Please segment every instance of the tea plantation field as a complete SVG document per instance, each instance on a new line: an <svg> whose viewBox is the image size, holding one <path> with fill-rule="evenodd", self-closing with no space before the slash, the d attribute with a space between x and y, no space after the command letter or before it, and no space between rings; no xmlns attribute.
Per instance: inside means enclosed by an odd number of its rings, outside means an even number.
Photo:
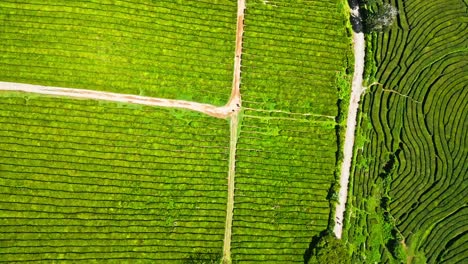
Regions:
<svg viewBox="0 0 468 264"><path fill-rule="evenodd" d="M20 97L0 97L0 227L2 235L0 239L0 262L27 261L45 261L59 260L88 263L92 261L113 261L180 262L196 254L210 254L221 255L223 241L226 205L226 179L229 148L229 131L227 121L182 111L144 108L134 108L94 102L39 97L26 100Z"/></svg>
<svg viewBox="0 0 468 264"><path fill-rule="evenodd" d="M236 26L236 1L191 1L182 5L180 1L92 0L81 1L53 0L6 0L0 2L0 77L1 81L11 81L62 87L78 88L144 95L174 99L182 99L219 105L225 104L229 97L231 89Z"/></svg>
<svg viewBox="0 0 468 264"><path fill-rule="evenodd" d="M0 234L0 262L25 261L105 262L188 263L192 260L218 260L223 253L223 238L225 231L228 174L230 157L230 132L229 121L186 111L11 93L0 93ZM235 190L231 242L232 263L304 263L308 259L307 251L313 238L333 226L335 183L339 176L344 122L346 117L353 64L347 2L342 0L284 1L246 0L241 75L242 108L240 113L235 156ZM237 1L219 0L176 1L96 0L65 1L7 0L0 3L0 81L17 82L135 94L223 105L231 92L236 34Z"/></svg>
<svg viewBox="0 0 468 264"><path fill-rule="evenodd" d="M341 97L339 83L346 73L350 44L347 32L345 10L341 2L336 1L287 4L283 2L275 2L275 6L268 6L259 1L247 1L247 13L245 19L245 31L241 89L244 107L237 149L236 178L236 196L234 214L232 245L233 260L242 263L304 263L304 254L313 236L327 229L331 208L327 195L335 178L334 172L337 166L337 138L336 117L341 110L337 104Z"/></svg>
<svg viewBox="0 0 468 264"><path fill-rule="evenodd" d="M468 259L468 117L468 19L468 2L453 0L436 1L402 0L383 1L398 7L399 15L396 23L387 33L372 34L370 59L376 63L376 72L370 76L378 83L369 88L362 105L361 127L354 179L352 183L352 205L349 209L348 239L354 246L354 263L361 263L466 263Z"/></svg>

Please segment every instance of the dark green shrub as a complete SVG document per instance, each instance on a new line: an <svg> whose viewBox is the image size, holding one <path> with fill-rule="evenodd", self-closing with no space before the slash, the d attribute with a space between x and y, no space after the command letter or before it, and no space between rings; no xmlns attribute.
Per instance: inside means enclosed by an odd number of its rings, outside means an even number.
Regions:
<svg viewBox="0 0 468 264"><path fill-rule="evenodd" d="M380 32L388 30L395 20L398 14L398 10L393 6L389 4L385 4L380 7L374 12L367 13L364 21L365 27L368 32Z"/></svg>
<svg viewBox="0 0 468 264"><path fill-rule="evenodd" d="M326 263L331 264L346 264L351 263L351 257L349 254L348 248L343 240L337 239L331 232L327 231L324 234L317 238L311 243L311 247L309 252L310 258L307 263L312 264Z"/></svg>

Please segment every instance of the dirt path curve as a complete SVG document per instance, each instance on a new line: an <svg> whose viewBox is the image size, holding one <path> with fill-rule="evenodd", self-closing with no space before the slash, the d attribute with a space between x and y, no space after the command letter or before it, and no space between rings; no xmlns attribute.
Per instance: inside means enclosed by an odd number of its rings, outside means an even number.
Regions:
<svg viewBox="0 0 468 264"><path fill-rule="evenodd" d="M240 107L240 96L235 93L226 106L219 107L212 105L186 101L182 100L175 100L142 96L99 91L83 89L56 87L6 82L0 82L0 91L17 91L31 93L42 94L52 96L64 97L82 99L88 99L109 101L162 107L181 108L200 112L218 118L226 118L237 112Z"/></svg>
<svg viewBox="0 0 468 264"><path fill-rule="evenodd" d="M230 132L230 154L229 161L228 184L228 190L225 231L223 250L223 263L227 264L232 262L231 259L231 246L232 228L234 205L235 177L236 149L239 131L239 112L241 105L240 85L241 75L241 62L242 48L244 29L244 15L246 7L245 0L238 0L236 42L232 92L230 100L227 105L228 108L233 108L237 107L233 114L231 115Z"/></svg>
<svg viewBox="0 0 468 264"><path fill-rule="evenodd" d="M245 0L238 0L237 27L236 40L235 57L233 79L231 94L230 98L226 105L220 107L208 104L179 100L149 97L136 95L107 92L83 89L56 87L37 85L8 82L0 82L0 91L17 91L31 93L42 94L52 96L65 97L81 99L88 99L137 104L152 106L176 108L185 109L200 112L218 118L227 118L239 112L241 107L240 84L240 74L242 47L242 40L244 24L243 22L245 6Z"/></svg>
<svg viewBox="0 0 468 264"><path fill-rule="evenodd" d="M365 44L364 33L357 31L360 33L353 32L353 41L355 61L354 73L352 85L352 90L348 112L345 137L343 154L344 154L341 170L340 186L338 203L336 207L334 233L341 240L342 234L344 213L347 199L349 177L350 173L354 142L355 135L356 121L360 98L363 91L362 85L363 79L364 62L365 52ZM353 28L361 28L360 21L359 8L356 4L351 11L351 14L353 23ZM356 22L359 25L354 25Z"/></svg>

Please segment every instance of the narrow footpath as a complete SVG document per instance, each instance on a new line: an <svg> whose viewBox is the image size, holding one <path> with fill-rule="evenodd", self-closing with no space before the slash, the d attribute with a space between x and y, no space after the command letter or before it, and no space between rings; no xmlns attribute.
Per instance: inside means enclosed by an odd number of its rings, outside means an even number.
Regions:
<svg viewBox="0 0 468 264"><path fill-rule="evenodd" d="M240 85L241 75L241 64L242 48L244 29L244 15L246 7L245 0L238 0L236 42L235 53L234 68L231 99L228 103L227 106L232 108L237 107L236 111L231 115L230 132L230 152L229 161L228 184L228 191L227 202L226 217L225 232L223 250L223 263L228 264L232 262L231 255L231 247L232 229L234 206L235 180L236 150L239 131L239 113L241 105Z"/></svg>
<svg viewBox="0 0 468 264"><path fill-rule="evenodd" d="M352 89L347 119L346 129L343 153L344 155L341 171L340 186L338 203L336 207L335 218L334 233L337 238L341 239L342 236L344 212L345 212L348 192L348 186L355 138L356 120L360 100L363 89L362 85L363 79L364 62L365 54L365 39L362 30L362 26L360 17L358 4L356 3L351 6L351 19L353 26L353 41L355 61L354 74L352 84Z"/></svg>

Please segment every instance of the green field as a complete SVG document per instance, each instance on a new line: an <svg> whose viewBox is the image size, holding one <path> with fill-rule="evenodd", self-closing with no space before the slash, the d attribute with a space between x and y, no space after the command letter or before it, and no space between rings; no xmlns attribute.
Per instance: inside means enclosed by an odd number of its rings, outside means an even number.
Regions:
<svg viewBox="0 0 468 264"><path fill-rule="evenodd" d="M190 259L218 259L222 254L225 228L230 145L229 121L180 110L57 98L8 92L0 94L0 234L0 262L26 261L103 262L190 263ZM279 1L248 0L245 14L241 77L242 106L235 160L235 193L231 251L233 263L304 263L312 239L333 226L334 190L341 158L341 146L353 65L347 3L343 0ZM232 86L235 41L237 2L224 0L204 1L65 1L0 1L0 81L17 82L128 93L222 105L227 101Z"/></svg>
<svg viewBox="0 0 468 264"><path fill-rule="evenodd" d="M0 77L2 81L20 82L53 86L89 89L176 99L182 99L219 105L226 104L231 91L236 25L236 1L193 1L183 4L178 1L137 1L89 0L85 1L49 0L6 0L0 2Z"/></svg>
<svg viewBox="0 0 468 264"><path fill-rule="evenodd" d="M346 19L343 4L339 1L298 3L294 4L275 2L276 6L268 6L259 1L247 1L247 14L245 18L245 29L241 92L245 109L241 123L236 166L236 194L233 229L233 259L243 263L304 263L304 254L314 236L327 228L331 210L327 194L335 178L334 172L337 166L337 140L336 117L340 111L337 104L340 97L337 77L347 69L350 41L347 35Z"/></svg>
<svg viewBox="0 0 468 264"><path fill-rule="evenodd" d="M370 79L369 83L378 82L371 86L362 103L361 130L358 137L357 156L354 178L351 184L352 190L348 227L348 240L354 247L354 263L466 263L468 256L468 186L467 182L468 162L468 118L468 38L467 1L446 0L442 1L395 0L386 2L399 8L398 20L387 33L373 34L369 40L369 62L375 62L375 72L369 71Z"/></svg>
<svg viewBox="0 0 468 264"><path fill-rule="evenodd" d="M245 31L243 47L242 76L242 83L241 90L245 107L264 110L280 110L295 113L315 114L326 115L335 117L338 111L336 103L339 97L335 83L339 74L344 72L347 66L347 54L351 53L350 41L347 37L346 16L344 2L332 0L330 1L312 1L305 3L286 4L281 2L275 3L276 6L265 5L260 1L247 1L247 13L244 21L245 25Z"/></svg>
<svg viewBox="0 0 468 264"><path fill-rule="evenodd" d="M196 253L221 255L226 209L226 181L229 147L229 133L227 120L216 119L184 111L145 108L137 109L89 101L82 101L51 98L37 98L26 101L19 97L0 97L0 223L2 235L0 239L0 262L66 260L76 262L103 261L156 261L183 260Z"/></svg>

